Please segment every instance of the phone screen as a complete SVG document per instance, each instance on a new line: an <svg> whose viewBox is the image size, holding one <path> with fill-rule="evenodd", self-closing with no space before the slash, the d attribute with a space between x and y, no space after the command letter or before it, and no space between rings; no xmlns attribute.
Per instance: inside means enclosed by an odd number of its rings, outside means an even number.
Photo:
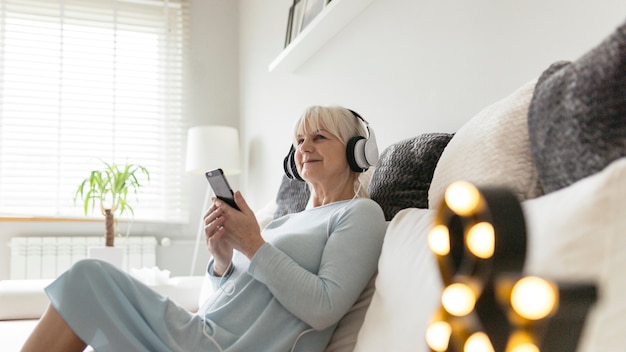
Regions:
<svg viewBox="0 0 626 352"><path fill-rule="evenodd" d="M234 193L228 183L222 170L218 168L214 170L208 171L205 174L208 181L214 192L216 197L224 201L234 208L238 210L239 209L234 200Z"/></svg>

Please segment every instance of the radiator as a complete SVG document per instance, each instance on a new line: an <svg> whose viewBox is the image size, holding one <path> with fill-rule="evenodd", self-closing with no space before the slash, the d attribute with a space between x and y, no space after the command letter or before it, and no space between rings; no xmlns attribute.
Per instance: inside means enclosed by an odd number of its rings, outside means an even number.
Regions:
<svg viewBox="0 0 626 352"><path fill-rule="evenodd" d="M74 262L88 257L88 247L98 247L104 245L104 238L100 236L62 236L36 237L13 237L10 242L10 279L44 279L55 278L69 268ZM156 266L156 249L157 241L155 237L134 237L116 237L115 246L125 249L124 269L148 267L149 268Z"/></svg>

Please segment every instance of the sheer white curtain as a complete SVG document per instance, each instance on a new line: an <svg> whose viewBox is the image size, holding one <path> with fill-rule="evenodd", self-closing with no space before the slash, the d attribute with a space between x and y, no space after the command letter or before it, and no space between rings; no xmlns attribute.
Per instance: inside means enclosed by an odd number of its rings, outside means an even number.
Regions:
<svg viewBox="0 0 626 352"><path fill-rule="evenodd" d="M131 195L129 200L134 206L136 220L179 222L187 220L187 210L183 199L184 140L186 136L184 78L188 31L188 0L0 0L0 216L83 217L82 207L74 204L73 196L77 186L92 170L102 166L101 160L118 163L128 162L145 166L151 173L151 182L141 190L138 201Z"/></svg>

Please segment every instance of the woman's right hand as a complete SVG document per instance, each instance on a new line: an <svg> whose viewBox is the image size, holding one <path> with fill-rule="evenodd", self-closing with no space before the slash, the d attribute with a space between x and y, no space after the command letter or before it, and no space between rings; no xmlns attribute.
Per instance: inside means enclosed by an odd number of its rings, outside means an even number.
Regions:
<svg viewBox="0 0 626 352"><path fill-rule="evenodd" d="M223 231L219 231L223 225L223 219L219 216L219 212L216 206L213 204L205 214L204 217L204 225L205 239L209 253L210 252L214 259L213 271L216 276L222 276L228 268L233 256L233 248L226 238L226 233Z"/></svg>

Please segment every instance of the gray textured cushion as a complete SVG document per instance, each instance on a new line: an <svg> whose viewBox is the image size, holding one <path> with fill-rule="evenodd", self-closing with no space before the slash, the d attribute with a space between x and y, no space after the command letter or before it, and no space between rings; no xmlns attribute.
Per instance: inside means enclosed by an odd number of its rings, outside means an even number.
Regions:
<svg viewBox="0 0 626 352"><path fill-rule="evenodd" d="M399 211L406 208L428 208L428 192L436 165L444 149L453 135L445 133L427 133L398 142L388 147L382 152L368 189L371 198L380 204L388 221Z"/></svg>
<svg viewBox="0 0 626 352"><path fill-rule="evenodd" d="M310 196L310 191L307 183L289 178L283 174L283 177L276 199L277 208L273 217L275 219L284 215L301 211L305 209Z"/></svg>
<svg viewBox="0 0 626 352"><path fill-rule="evenodd" d="M541 185L545 193L553 192L601 170L612 161L626 154L626 23L623 23L618 29L597 46L574 62L557 62L547 69L538 80L529 110L528 121L532 155L538 174Z"/></svg>

